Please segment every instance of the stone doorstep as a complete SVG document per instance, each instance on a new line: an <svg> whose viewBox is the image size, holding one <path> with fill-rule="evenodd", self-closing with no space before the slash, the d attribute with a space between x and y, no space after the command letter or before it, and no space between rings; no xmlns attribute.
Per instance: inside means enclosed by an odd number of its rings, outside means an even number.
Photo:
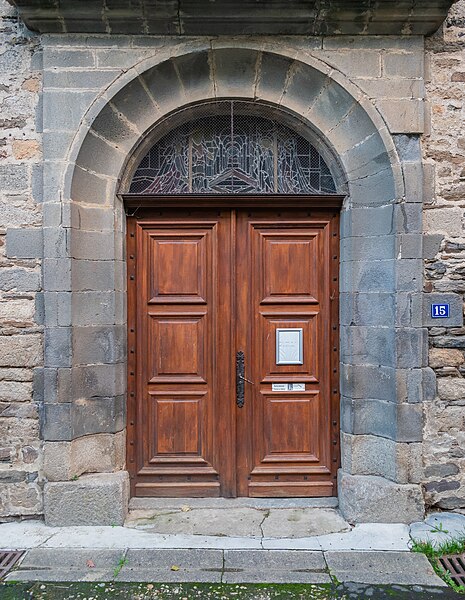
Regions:
<svg viewBox="0 0 465 600"><path fill-rule="evenodd" d="M196 503L186 499L183 504L173 507L169 501L166 507L155 510L132 510L125 522L126 527L157 534L194 535L228 537L243 537L275 539L284 538L288 539L305 538L350 531L350 526L334 508L310 508L287 501L274 504L268 503L249 506L245 503L226 502L204 508L204 503ZM157 504L163 507L163 502Z"/></svg>
<svg viewBox="0 0 465 600"><path fill-rule="evenodd" d="M401 552L311 552L307 551L229 550L181 549L164 550L148 549L131 549L122 551L97 549L37 548L28 551L20 566L6 577L6 581L129 581L148 582L277 583L329 583L333 581L374 584L419 585L445 587L444 583L435 574L424 555Z"/></svg>

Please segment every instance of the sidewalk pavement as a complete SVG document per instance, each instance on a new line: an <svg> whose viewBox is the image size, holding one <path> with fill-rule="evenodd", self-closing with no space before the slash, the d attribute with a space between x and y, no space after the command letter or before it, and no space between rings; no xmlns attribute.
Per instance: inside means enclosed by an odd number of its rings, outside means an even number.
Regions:
<svg viewBox="0 0 465 600"><path fill-rule="evenodd" d="M445 587L444 583L434 572L425 556L410 552L411 543L410 532L415 530L417 538L435 538L436 534L452 537L465 531L465 516L443 513L411 528L402 524L361 524L351 528L334 509L334 519L326 528L340 530L332 533L302 537L289 537L245 535L206 535L156 532L159 513L163 516L160 527L167 523L167 513L159 510L156 517L131 517L128 521L131 527L90 527L81 526L60 528L48 527L38 520L0 524L0 548L7 550L26 550L20 562L6 577L6 581L181 582L242 583L321 583L348 582L377 585L388 584ZM283 530L300 515L308 530L309 520L317 523L328 516L314 509L312 517L305 513L287 512L279 508ZM196 522L194 509L171 511L173 529L186 523L186 513L192 510L191 523ZM244 529L237 514L239 530ZM205 523L207 529L212 523Z"/></svg>

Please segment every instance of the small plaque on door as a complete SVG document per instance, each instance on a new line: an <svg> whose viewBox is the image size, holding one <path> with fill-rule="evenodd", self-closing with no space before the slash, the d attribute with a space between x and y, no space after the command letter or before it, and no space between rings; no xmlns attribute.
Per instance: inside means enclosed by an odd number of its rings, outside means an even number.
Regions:
<svg viewBox="0 0 465 600"><path fill-rule="evenodd" d="M303 335L303 328L281 328L276 330L276 364L280 365L303 364L303 345L302 341Z"/></svg>
<svg viewBox="0 0 465 600"><path fill-rule="evenodd" d="M289 391L293 392L300 391L305 391L305 384L303 383L275 383L273 384L272 385L272 391L276 391L280 392Z"/></svg>

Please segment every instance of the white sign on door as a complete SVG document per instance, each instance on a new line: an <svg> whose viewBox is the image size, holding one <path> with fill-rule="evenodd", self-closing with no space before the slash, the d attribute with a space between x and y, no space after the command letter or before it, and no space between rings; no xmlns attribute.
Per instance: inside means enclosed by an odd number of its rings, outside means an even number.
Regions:
<svg viewBox="0 0 465 600"><path fill-rule="evenodd" d="M303 345L302 341L303 335L303 328L281 328L276 330L276 364L278 365L303 364Z"/></svg>

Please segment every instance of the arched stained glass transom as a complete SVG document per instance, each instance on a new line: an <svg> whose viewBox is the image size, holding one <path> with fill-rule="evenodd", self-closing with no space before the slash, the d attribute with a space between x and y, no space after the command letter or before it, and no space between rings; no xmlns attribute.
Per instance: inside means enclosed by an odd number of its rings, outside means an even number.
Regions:
<svg viewBox="0 0 465 600"><path fill-rule="evenodd" d="M140 163L132 179L129 193L140 194L253 194L273 193L286 194L330 194L336 192L335 184L328 166L314 145L291 129L271 119L255 115L239 114L233 116L233 112L201 118L181 125L155 143Z"/></svg>

